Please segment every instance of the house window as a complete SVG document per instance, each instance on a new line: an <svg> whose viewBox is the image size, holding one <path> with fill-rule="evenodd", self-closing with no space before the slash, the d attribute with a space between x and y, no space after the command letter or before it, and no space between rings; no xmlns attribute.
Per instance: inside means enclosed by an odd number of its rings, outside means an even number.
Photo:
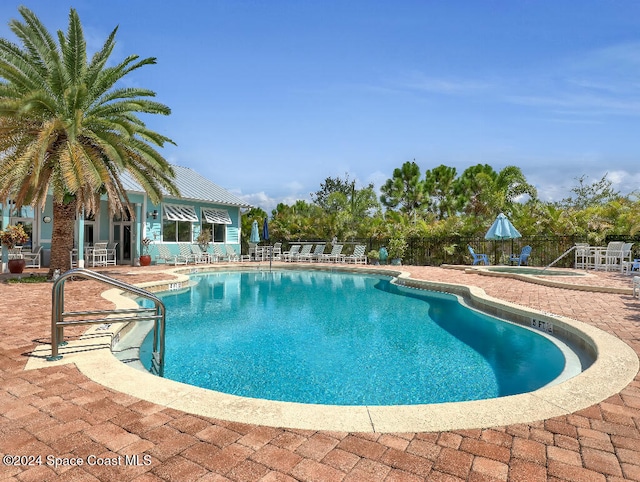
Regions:
<svg viewBox="0 0 640 482"><path fill-rule="evenodd" d="M84 244L88 245L92 245L94 242L95 220L95 213L86 213L85 211L84 218Z"/></svg>
<svg viewBox="0 0 640 482"><path fill-rule="evenodd" d="M229 224L233 224L227 210L207 208L202 208L202 217L203 221L202 226L202 230L209 230L212 234L212 241L216 243L226 243L226 226Z"/></svg>
<svg viewBox="0 0 640 482"><path fill-rule="evenodd" d="M19 209L15 208L10 209L10 224L16 225L21 224L29 239L24 245L24 247L29 248L33 245L33 229L35 217L34 210L31 206L23 206Z"/></svg>
<svg viewBox="0 0 640 482"><path fill-rule="evenodd" d="M163 242L192 242L192 223L198 221L194 208L191 206L169 205L164 205L163 216Z"/></svg>

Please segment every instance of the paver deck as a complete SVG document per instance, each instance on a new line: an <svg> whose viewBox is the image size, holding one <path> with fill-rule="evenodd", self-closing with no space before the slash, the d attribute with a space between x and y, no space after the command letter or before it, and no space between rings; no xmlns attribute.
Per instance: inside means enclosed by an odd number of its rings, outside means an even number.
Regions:
<svg viewBox="0 0 640 482"><path fill-rule="evenodd" d="M50 341L51 284L1 284L0 294L0 454L15 456L0 465L0 480L82 481L303 481L540 480L601 481L640 480L640 375L617 395L571 415L522 424L471 430L423 433L352 433L272 428L191 415L108 389L89 379L72 364L24 371L28 356L37 345ZM640 354L640 302L629 295L586 292L541 286L511 279L488 277L438 268L405 266L411 277L477 286L496 298L569 317L593 325L620 338ZM66 301L70 310L87 306L81 300L91 300L93 307L109 308L110 303L98 296L104 287L87 280L67 282ZM132 284L167 277L153 268L116 267L102 271ZM612 273L597 273L590 283L630 287L631 278ZM66 330L66 335L79 335L84 329Z"/></svg>

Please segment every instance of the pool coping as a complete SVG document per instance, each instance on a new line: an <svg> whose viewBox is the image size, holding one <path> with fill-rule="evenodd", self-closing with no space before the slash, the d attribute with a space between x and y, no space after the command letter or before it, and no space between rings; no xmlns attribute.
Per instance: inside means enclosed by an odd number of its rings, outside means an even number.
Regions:
<svg viewBox="0 0 640 482"><path fill-rule="evenodd" d="M461 295L475 307L499 316L507 315L524 325L526 320L535 320L545 326L553 325L555 332L561 332L598 356L593 364L582 373L561 383L524 394L485 400L402 406L332 406L273 401L234 396L157 377L120 362L111 351L113 341L126 324L115 321L108 327L92 327L80 338L59 349L64 359L54 362L44 361L51 349L49 345L39 346L29 358L25 370L43 368L61 364L74 363L83 374L104 386L156 404L198 415L237 422L298 429L355 432L424 432L480 428L530 422L570 414L595 404L619 392L634 379L640 367L638 356L628 345L612 335L590 325L562 316L544 312L493 298L477 287L411 278L408 272L368 267L324 266L299 262L294 265L273 263L276 269L313 269L395 276L397 284L423 289L429 289ZM242 263L213 265L205 267L175 268L163 272L176 278L137 284L137 286L153 291L184 288L188 283L190 274L219 271L257 269ZM117 289L108 289L101 296L115 303L118 308L133 307L136 303Z"/></svg>

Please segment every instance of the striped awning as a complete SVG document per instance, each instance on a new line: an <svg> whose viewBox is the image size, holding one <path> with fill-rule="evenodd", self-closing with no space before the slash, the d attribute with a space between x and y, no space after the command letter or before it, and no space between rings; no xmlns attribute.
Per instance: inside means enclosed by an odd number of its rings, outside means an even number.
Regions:
<svg viewBox="0 0 640 482"><path fill-rule="evenodd" d="M213 224L232 224L231 219L227 210L219 209L203 208L202 211L203 218L205 222Z"/></svg>
<svg viewBox="0 0 640 482"><path fill-rule="evenodd" d="M198 220L195 210L193 206L174 205L168 204L163 204L164 212L164 219L171 221L182 221L197 222Z"/></svg>

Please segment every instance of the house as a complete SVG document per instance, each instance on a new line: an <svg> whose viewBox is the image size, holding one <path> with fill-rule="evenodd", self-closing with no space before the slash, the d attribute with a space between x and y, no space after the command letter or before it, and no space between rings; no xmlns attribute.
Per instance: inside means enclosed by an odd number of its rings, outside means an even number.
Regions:
<svg viewBox="0 0 640 482"><path fill-rule="evenodd" d="M190 168L173 165L175 173L175 183L180 193L180 197L166 195L160 204L152 204L143 189L127 174L120 177L135 212L122 216L109 216L106 197L102 200L99 212L94 215L86 215L77 220L75 234L75 246L88 246L100 241L115 244L116 259L118 264L136 264L141 253L141 240L148 237L155 244L165 244L171 252L178 253L180 243L192 244L204 228L213 234L210 242L229 245L240 253L241 225L241 209L252 207L241 199ZM10 200L0 205L1 226L21 223L31 238L28 245L43 247L42 264L48 267L52 229L52 203L49 198L43 209L24 206L18 211L12 209ZM80 254L78 262L81 267L84 256Z"/></svg>

